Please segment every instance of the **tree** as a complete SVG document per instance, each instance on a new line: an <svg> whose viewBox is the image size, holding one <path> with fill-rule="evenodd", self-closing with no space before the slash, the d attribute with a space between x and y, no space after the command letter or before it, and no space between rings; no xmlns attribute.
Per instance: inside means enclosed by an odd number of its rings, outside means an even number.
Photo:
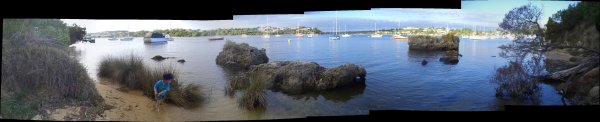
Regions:
<svg viewBox="0 0 600 122"><path fill-rule="evenodd" d="M77 43L75 42L83 40L83 38L86 34L86 28L81 27L75 24L72 24L74 25L68 27L69 29L70 44Z"/></svg>
<svg viewBox="0 0 600 122"><path fill-rule="evenodd" d="M539 23L542 13L542 9L538 8L530 3L529 4L513 9L506 14L504 20L498 25L503 29L511 34L515 35L517 40L526 41L523 43L527 43L534 42L538 45L542 45L544 33ZM536 38L532 40L523 40L526 36L530 36L535 34Z"/></svg>

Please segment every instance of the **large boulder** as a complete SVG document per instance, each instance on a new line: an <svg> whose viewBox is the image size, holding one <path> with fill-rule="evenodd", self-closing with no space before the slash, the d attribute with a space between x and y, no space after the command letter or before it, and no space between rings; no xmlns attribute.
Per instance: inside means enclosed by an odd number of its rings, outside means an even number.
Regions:
<svg viewBox="0 0 600 122"><path fill-rule="evenodd" d="M255 82L265 82L266 88L270 88L287 92L297 93L303 91L306 84L315 83L320 74L323 70L325 69L314 62L298 61L275 61L270 63L251 66L248 74L250 81Z"/></svg>
<svg viewBox="0 0 600 122"><path fill-rule="evenodd" d="M316 87L318 90L322 90L334 88L341 86L343 86L355 84L364 84L366 73L365 69L362 66L353 64L346 64L333 68L325 70L321 75L321 79L317 82Z"/></svg>
<svg viewBox="0 0 600 122"><path fill-rule="evenodd" d="M459 37L454 35L453 33L449 33L449 34L444 35L440 38L439 38L432 36L419 35L415 36L411 36L410 35L408 45L409 43L409 49L412 50L458 50L459 44Z"/></svg>
<svg viewBox="0 0 600 122"><path fill-rule="evenodd" d="M270 63L251 66L247 75L250 81L255 82L263 82L268 89L279 90L288 93L300 93L310 91L326 90L336 88L340 86L362 83L364 84L364 79L366 75L365 69L361 65L347 64L335 68L327 69L314 62L300 61L275 61Z"/></svg>
<svg viewBox="0 0 600 122"><path fill-rule="evenodd" d="M248 66L260 64L268 62L268 58L266 54L266 50L264 48L260 49L260 50L255 47L250 47L247 43L235 44L237 43L231 41L227 41L223 48L223 49L219 54L216 59L216 63L219 65L227 67L236 67L243 68L245 69L250 67Z"/></svg>
<svg viewBox="0 0 600 122"><path fill-rule="evenodd" d="M451 51L446 51L444 56L439 59L441 61L447 64L457 64L459 60L458 59L458 55L459 57L458 51L454 50L449 50Z"/></svg>
<svg viewBox="0 0 600 122"><path fill-rule="evenodd" d="M595 86L599 85L600 79L600 72L598 67L595 68L589 71L583 75L572 82L569 83L567 90L567 95L574 96L587 96L590 90L594 86Z"/></svg>
<svg viewBox="0 0 600 122"><path fill-rule="evenodd" d="M599 91L599 86L596 86L594 87L589 91L588 96L588 100L589 102L587 103L594 105L599 105L600 101L598 100L600 99L599 96L600 98Z"/></svg>

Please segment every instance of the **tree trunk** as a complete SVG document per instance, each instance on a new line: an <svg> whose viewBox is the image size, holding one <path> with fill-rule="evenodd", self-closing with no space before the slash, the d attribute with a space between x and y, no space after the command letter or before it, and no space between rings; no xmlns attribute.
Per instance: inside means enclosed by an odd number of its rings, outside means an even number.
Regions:
<svg viewBox="0 0 600 122"><path fill-rule="evenodd" d="M598 54L588 58L583 61L578 65L574 67L564 70L553 73L550 76L550 78L554 80L569 81L575 80L577 78L586 73L592 69L599 66L599 64L600 66Z"/></svg>

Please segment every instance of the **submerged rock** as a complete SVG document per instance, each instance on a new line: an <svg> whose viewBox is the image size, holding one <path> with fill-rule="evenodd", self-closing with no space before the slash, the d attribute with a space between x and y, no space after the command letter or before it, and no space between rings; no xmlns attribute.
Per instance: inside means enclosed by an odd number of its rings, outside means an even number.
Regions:
<svg viewBox="0 0 600 122"><path fill-rule="evenodd" d="M236 44L237 43L231 41L227 41L223 48L223 49L219 54L216 59L216 63L219 65L227 67L234 67L249 68L249 66L254 65L266 63L268 62L268 58L265 52L266 51L264 48L259 50L255 47L250 46L246 43Z"/></svg>
<svg viewBox="0 0 600 122"><path fill-rule="evenodd" d="M427 61L423 59L421 63L422 65L426 65L428 62Z"/></svg>
<svg viewBox="0 0 600 122"><path fill-rule="evenodd" d="M445 63L446 64L457 64L459 60L458 59L458 52L455 50L449 50L451 51L446 51L444 56L439 59L441 61Z"/></svg>
<svg viewBox="0 0 600 122"><path fill-rule="evenodd" d="M342 86L356 84L364 84L364 80L366 76L366 71L362 66L353 64L346 64L330 69L325 68L314 62L302 61L277 61L269 63L251 66L248 74L251 81L256 82L263 82L267 88L278 90L288 93L300 93L308 91L315 91L333 89Z"/></svg>
<svg viewBox="0 0 600 122"><path fill-rule="evenodd" d="M167 58L160 55L158 55L154 56L153 58L150 58L156 61L161 61Z"/></svg>
<svg viewBox="0 0 600 122"><path fill-rule="evenodd" d="M177 62L181 63L185 63L187 61L183 59L178 60Z"/></svg>

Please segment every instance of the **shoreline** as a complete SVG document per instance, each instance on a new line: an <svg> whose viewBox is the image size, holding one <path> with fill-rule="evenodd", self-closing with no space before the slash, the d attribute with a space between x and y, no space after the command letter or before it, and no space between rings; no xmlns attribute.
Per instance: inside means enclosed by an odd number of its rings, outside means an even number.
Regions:
<svg viewBox="0 0 600 122"><path fill-rule="evenodd" d="M139 90L131 90L121 89L122 87L115 83L111 83L107 81L93 81L97 91L101 95L104 100L105 105L109 107L109 108L102 111L100 115L95 115L95 119L91 121L166 121L165 115L165 111L170 108L176 106L168 104L163 104L160 113L153 109L154 101L147 97ZM83 110L89 108L85 106L67 105L60 108L49 110L44 110L46 114L39 114L33 117L32 120L50 120L67 121L72 120L79 121L76 117L85 116Z"/></svg>

